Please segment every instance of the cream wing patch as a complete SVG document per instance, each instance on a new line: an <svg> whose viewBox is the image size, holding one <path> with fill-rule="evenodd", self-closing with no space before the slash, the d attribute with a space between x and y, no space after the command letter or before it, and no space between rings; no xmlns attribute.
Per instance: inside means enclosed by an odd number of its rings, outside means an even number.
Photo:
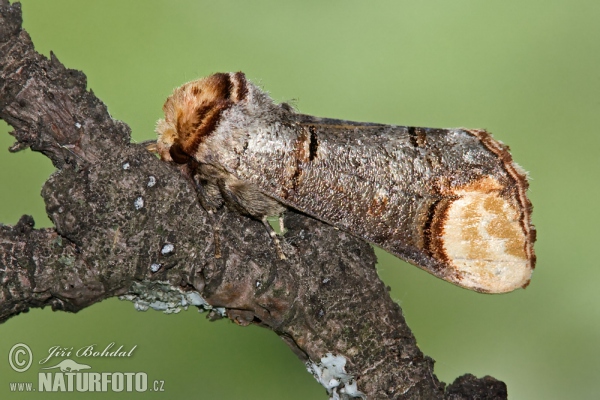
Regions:
<svg viewBox="0 0 600 400"><path fill-rule="evenodd" d="M462 286L479 291L494 293L508 292L526 285L531 277L532 269L526 251L528 237L520 223L520 211L509 201L500 196L501 184L490 176L454 192L459 198L453 201L447 209L442 234L443 250L449 262L456 270Z"/></svg>

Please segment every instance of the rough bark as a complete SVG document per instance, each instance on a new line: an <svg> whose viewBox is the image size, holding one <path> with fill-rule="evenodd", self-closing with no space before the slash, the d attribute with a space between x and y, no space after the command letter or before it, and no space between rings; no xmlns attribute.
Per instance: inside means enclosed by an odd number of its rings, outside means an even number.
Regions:
<svg viewBox="0 0 600 400"><path fill-rule="evenodd" d="M84 73L65 68L53 54L49 60L35 51L28 33L21 28L21 5L0 0L0 117L14 128L15 151L28 147L49 157L57 169L44 185L42 194L55 229L33 229L33 219L24 215L16 226L0 226L0 318L1 322L35 306L75 312L110 296L127 295L140 301L160 285L184 293L199 293L210 306L223 308L227 317L240 325L257 324L277 332L302 361L317 364L328 353L346 358L346 373L353 376L359 390L369 398L420 399L506 399L506 385L490 377L463 376L447 388L433 375L433 360L421 354L397 304L393 302L376 273L372 247L354 237L308 217L291 212L286 216L286 260L279 259L261 222L224 211L221 216L222 259L214 258L213 232L205 211L199 206L193 186L176 169L153 156L142 146L130 143L129 126L111 118L104 104L87 89ZM166 243L173 245L173 251L164 251Z"/></svg>

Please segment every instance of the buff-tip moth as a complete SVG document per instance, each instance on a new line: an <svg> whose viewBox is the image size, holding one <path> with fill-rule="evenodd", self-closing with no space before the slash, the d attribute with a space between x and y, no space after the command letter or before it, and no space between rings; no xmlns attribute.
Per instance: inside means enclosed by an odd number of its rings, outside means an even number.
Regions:
<svg viewBox="0 0 600 400"><path fill-rule="evenodd" d="M526 174L512 159L507 148L484 130L464 129L438 129L365 123L314 117L298 113L286 103L276 104L266 93L246 79L242 72L217 74L187 83L176 89L163 106L165 118L158 121L156 149L162 160L187 166L190 175L197 184L203 206L210 211L223 205L261 220L277 242L276 236L265 219L269 216L280 215L288 208L293 208L373 243L440 278L462 287L484 293L503 293L528 285L535 263L534 249L535 231L530 219L532 207L526 195L528 184ZM276 242L281 258L284 253Z"/></svg>

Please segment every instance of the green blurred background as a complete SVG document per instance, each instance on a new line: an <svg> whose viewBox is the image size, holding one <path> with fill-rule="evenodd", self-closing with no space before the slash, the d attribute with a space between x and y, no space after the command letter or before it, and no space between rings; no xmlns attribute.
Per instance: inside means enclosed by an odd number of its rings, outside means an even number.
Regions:
<svg viewBox="0 0 600 400"><path fill-rule="evenodd" d="M89 87L106 103L113 117L131 125L134 141L153 138L154 123L161 115L162 102L175 86L215 72L240 70L268 90L276 101L292 101L301 112L328 117L414 126L486 128L511 147L515 159L530 172L534 222L538 230L538 265L529 288L505 295L480 295L451 285L378 250L380 274L401 306L423 352L436 360L435 373L447 383L464 373L493 376L507 382L510 399L598 399L600 343L599 193L600 107L600 1L507 0L501 1L460 0L414 1L211 1L23 0L24 23L38 51L48 56L51 49L66 66L85 71ZM135 394L74 394L69 398L212 399L327 399L325 392L274 333L253 327L241 328L224 320L212 323L193 310L174 315L135 312L132 303L111 299L74 314L37 309L0 324L0 398L66 398L62 395L10 394L8 382L36 381L38 366L20 375L8 368L7 356L11 345L22 341L31 347L38 362L52 345L78 348L87 344L137 346L132 359L90 361L95 371L145 371L151 379L164 379L166 392ZM39 192L53 168L45 157L26 151L11 155L5 150L12 142L7 125L0 120L0 222L13 225L22 214L33 214L38 227L50 227Z"/></svg>

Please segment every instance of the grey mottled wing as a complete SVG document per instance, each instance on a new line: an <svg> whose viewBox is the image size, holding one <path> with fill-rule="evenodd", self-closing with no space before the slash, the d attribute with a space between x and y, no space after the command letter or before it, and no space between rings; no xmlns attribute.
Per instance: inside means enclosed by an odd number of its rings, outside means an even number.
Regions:
<svg viewBox="0 0 600 400"><path fill-rule="evenodd" d="M465 258L472 264L471 248L452 250L460 244L443 247L454 234L449 231L449 212L460 215L459 225L474 224L469 219L467 208L497 207L531 208L519 187L525 179L519 170L511 171L507 164L516 169L505 148L483 131L470 131L459 129L432 129L362 123L313 117L299 114L290 114L290 119L274 128L250 132L237 169L233 172L239 178L257 185L261 191L287 205L372 242L441 278L478 291L493 291L465 276L473 266L455 269L456 258ZM475 246L485 246L490 239L488 233L477 235L463 226L456 234L456 242L476 240ZM499 260L500 264L507 262L520 262L528 257L527 248L531 243L514 244L523 248L513 250L508 260ZM519 211L502 229L514 229L515 223L526 224L525 231L530 228L528 211ZM464 204L455 201L469 197L473 191L496 194ZM268 142L280 142L281 146L264 146ZM502 253L511 245L504 239ZM493 250L481 257L496 256ZM492 275L501 275L503 271L492 271ZM490 236L507 235L505 231ZM497 198L505 201L499 205Z"/></svg>

